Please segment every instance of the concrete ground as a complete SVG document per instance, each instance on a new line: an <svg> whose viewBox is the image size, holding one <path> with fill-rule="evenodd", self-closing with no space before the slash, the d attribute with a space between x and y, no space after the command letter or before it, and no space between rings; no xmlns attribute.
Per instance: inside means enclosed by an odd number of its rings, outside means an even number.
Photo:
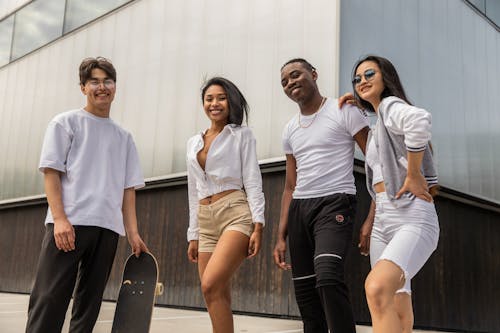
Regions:
<svg viewBox="0 0 500 333"><path fill-rule="evenodd" d="M167 308L163 307L155 307L154 309L150 333L182 332L191 333L211 333L211 328L210 320L207 313L202 311L193 311ZM0 331L3 333L22 333L25 329L29 295L0 293ZM251 316L235 315L234 321L235 327L235 333L297 333L302 332L302 325L300 321ZM111 302L103 302L98 320L93 333L108 333L111 331L112 321L114 315L115 303ZM371 327L365 326L357 326L357 333L372 333ZM63 328L64 333L68 332L68 319ZM426 331L426 333L436 333L438 332ZM68 311L67 319L69 318L70 311ZM424 331L415 330L415 333Z"/></svg>

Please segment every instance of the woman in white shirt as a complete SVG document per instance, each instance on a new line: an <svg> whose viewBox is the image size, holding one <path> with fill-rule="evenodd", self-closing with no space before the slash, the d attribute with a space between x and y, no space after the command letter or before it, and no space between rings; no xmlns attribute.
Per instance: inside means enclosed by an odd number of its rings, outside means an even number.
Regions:
<svg viewBox="0 0 500 333"><path fill-rule="evenodd" d="M365 282L366 296L372 319L374 333L408 333L412 331L413 319L410 281L423 266L437 246L439 235L439 224L432 196L437 188L437 176L434 166L430 144L431 132L431 117L430 113L409 103L395 68L389 60L376 56L367 56L354 66L352 82L357 102L366 110L377 113L377 121L368 138L366 160L367 188L376 203L376 209L369 247L372 269Z"/></svg>
<svg viewBox="0 0 500 333"><path fill-rule="evenodd" d="M262 191L262 179L256 153L256 141L250 129L241 125L248 114L248 104L239 89L230 81L221 77L215 77L207 81L202 90L202 101L205 112L211 123L210 128L190 138L187 145L187 156L189 207L190 218L187 238L189 242L188 257L191 262L198 263L198 267L202 291L211 319L214 332L223 333L234 331L231 307L231 278L245 258L254 256L260 251L264 218L264 195Z"/></svg>

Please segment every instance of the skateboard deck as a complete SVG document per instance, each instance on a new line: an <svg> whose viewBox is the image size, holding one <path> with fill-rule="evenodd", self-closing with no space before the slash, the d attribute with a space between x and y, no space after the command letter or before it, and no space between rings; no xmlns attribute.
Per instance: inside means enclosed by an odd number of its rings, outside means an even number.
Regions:
<svg viewBox="0 0 500 333"><path fill-rule="evenodd" d="M122 282L117 301L112 328L112 333L145 333L149 332L155 296L162 293L162 285L158 283L158 266L156 260L152 254L142 252L138 258L134 254L130 255L126 261L123 273Z"/></svg>

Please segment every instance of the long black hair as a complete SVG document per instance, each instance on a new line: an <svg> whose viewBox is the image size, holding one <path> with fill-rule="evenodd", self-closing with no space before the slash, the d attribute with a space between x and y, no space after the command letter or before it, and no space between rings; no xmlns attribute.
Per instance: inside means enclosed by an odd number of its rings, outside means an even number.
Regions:
<svg viewBox="0 0 500 333"><path fill-rule="evenodd" d="M248 116L249 106L246 100L241 92L236 85L227 79L222 77L214 77L206 81L202 88L201 98L203 103L205 95L208 88L213 85L217 85L221 86L224 90L226 94L228 102L229 108L229 114L228 123L233 124L241 126L244 118L248 124Z"/></svg>
<svg viewBox="0 0 500 333"><path fill-rule="evenodd" d="M352 71L351 77L353 79L360 64L367 61L372 61L377 64L381 72L383 83L385 88L381 94L380 99L390 96L396 96L411 105L410 101L406 96L406 94L402 85L398 74L393 64L388 59L374 55L369 55L357 61ZM354 82L352 84L355 98L359 105L361 105L367 111L375 112L371 103L360 98L356 91L356 88Z"/></svg>

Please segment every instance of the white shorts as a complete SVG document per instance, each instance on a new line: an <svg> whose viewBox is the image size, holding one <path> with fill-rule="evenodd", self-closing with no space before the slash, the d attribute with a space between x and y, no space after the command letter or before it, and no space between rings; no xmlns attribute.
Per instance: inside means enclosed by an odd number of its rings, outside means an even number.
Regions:
<svg viewBox="0 0 500 333"><path fill-rule="evenodd" d="M437 246L439 237L439 225L434 203L415 198L409 206L397 208L390 202L386 192L376 194L376 213L370 241L370 259L372 268L380 260L389 260L401 268L405 277L405 286L396 292L405 292L411 295L411 280L423 266Z"/></svg>

